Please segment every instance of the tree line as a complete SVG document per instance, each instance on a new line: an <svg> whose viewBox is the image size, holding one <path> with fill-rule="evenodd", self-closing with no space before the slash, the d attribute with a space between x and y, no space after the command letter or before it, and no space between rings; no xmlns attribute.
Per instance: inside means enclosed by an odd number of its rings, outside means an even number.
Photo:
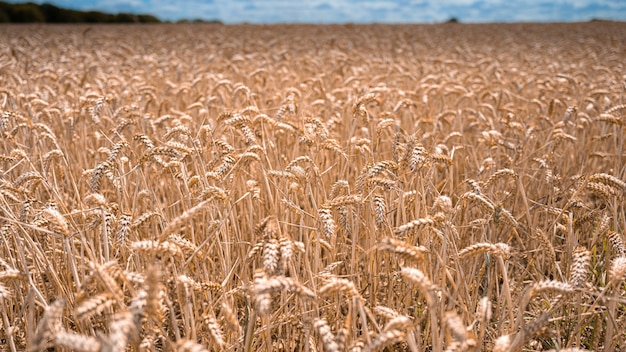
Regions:
<svg viewBox="0 0 626 352"><path fill-rule="evenodd" d="M135 14L125 13L113 14L96 11L80 11L62 8L46 3L41 5L31 2L14 4L0 1L0 23L103 23L159 23L162 21L153 15L143 14Z"/></svg>

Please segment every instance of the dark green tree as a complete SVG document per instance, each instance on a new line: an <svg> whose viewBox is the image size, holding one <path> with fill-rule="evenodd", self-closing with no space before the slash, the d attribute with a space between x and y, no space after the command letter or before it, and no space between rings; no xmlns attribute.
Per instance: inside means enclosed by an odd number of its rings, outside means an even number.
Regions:
<svg viewBox="0 0 626 352"><path fill-rule="evenodd" d="M33 3L27 3L23 4L15 4L10 15L11 21L19 23L40 22L45 22L46 20L45 16L40 10L38 5Z"/></svg>
<svg viewBox="0 0 626 352"><path fill-rule="evenodd" d="M97 11L90 11L86 12L67 9L58 7L52 4L46 3L39 5L31 2L14 4L0 1L0 23L16 22L21 23L45 22L50 23L159 23L161 22L157 17L145 14L132 14L126 13L114 14L110 14Z"/></svg>

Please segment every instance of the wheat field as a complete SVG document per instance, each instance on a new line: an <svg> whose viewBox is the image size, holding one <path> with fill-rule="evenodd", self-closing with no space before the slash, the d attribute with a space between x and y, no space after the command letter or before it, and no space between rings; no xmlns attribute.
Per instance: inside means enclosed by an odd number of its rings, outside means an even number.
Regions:
<svg viewBox="0 0 626 352"><path fill-rule="evenodd" d="M626 112L626 23L597 22L564 24L291 25L1 26L0 35L0 344L5 351L543 351L626 351L625 138Z"/></svg>

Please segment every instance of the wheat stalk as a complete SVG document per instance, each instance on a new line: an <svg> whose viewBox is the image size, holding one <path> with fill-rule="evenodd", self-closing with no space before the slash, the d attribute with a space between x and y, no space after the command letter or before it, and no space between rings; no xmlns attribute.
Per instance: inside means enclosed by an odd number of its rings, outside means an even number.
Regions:
<svg viewBox="0 0 626 352"><path fill-rule="evenodd" d="M618 68L622 67L621 24L599 21L579 24L399 25L318 26L180 25L130 30L125 26L66 27L5 25L0 32L0 45L6 54L0 62L0 323L6 350L235 350L239 351L302 350L517 351L535 347L600 350L619 350L625 324L620 311L624 277L624 132L626 109Z"/></svg>

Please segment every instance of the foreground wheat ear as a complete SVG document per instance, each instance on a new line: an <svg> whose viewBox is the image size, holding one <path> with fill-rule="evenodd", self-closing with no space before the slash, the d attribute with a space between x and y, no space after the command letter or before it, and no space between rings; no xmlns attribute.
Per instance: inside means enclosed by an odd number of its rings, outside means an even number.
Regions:
<svg viewBox="0 0 626 352"><path fill-rule="evenodd" d="M626 349L626 316L624 309L626 263L624 194L626 190L624 71L626 24L597 21L573 24L524 24L263 26L186 24L131 27L3 26L0 38L0 344L6 351L437 351L617 351Z"/></svg>

